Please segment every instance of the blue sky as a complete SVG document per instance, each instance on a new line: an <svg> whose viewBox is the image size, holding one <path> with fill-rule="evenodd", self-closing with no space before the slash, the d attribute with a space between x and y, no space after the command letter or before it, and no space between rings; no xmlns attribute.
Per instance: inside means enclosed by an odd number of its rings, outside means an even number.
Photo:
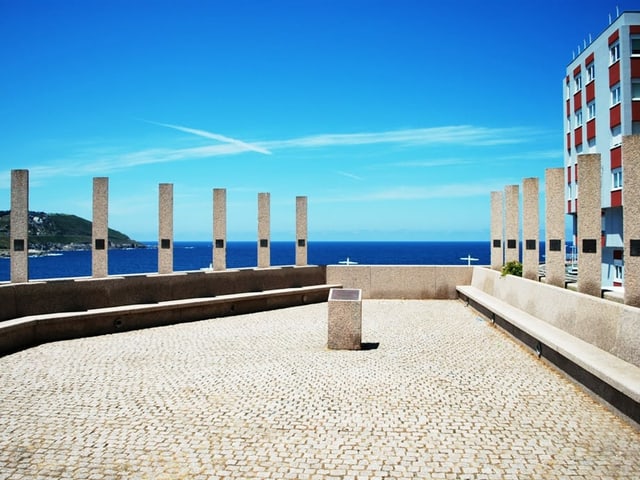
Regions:
<svg viewBox="0 0 640 480"><path fill-rule="evenodd" d="M489 240L490 192L529 177L540 177L542 189L545 168L562 166L563 128L562 82L567 64L589 34L599 35L617 10L640 10L640 2L598 0L484 1L336 0L260 1L96 1L0 0L0 209L10 209L10 169L30 169L30 209L74 214L91 219L92 177L109 176L109 225L139 240L157 239L158 183L174 183L175 240L210 240L212 236L212 188L227 188L228 240L255 240L257 233L257 193L271 192L272 240L295 239L295 196L308 195L309 240Z"/></svg>

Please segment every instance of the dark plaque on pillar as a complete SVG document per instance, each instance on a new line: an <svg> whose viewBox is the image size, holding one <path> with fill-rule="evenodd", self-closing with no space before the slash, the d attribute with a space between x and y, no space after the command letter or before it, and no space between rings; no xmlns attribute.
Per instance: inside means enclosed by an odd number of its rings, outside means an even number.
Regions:
<svg viewBox="0 0 640 480"><path fill-rule="evenodd" d="M298 247L305 247L306 245L306 240L304 239L298 239L297 243Z"/></svg>
<svg viewBox="0 0 640 480"><path fill-rule="evenodd" d="M18 251L24 251L25 249L25 240L23 239L14 239L13 246L13 250L17 252Z"/></svg>
<svg viewBox="0 0 640 480"><path fill-rule="evenodd" d="M507 242L507 248L511 249L515 249L516 247L516 240L514 239L508 239Z"/></svg>
<svg viewBox="0 0 640 480"><path fill-rule="evenodd" d="M595 239L583 239L582 242L582 253L597 253L597 240Z"/></svg>
<svg viewBox="0 0 640 480"><path fill-rule="evenodd" d="M171 240L169 239L161 239L161 248L164 249L170 249L171 247Z"/></svg>
<svg viewBox="0 0 640 480"><path fill-rule="evenodd" d="M636 239L630 239L630 253L629 251L630 256L640 256L640 240Z"/></svg>
<svg viewBox="0 0 640 480"><path fill-rule="evenodd" d="M534 250L536 249L536 245L537 243L535 239L527 239L525 242L525 246L526 250Z"/></svg>
<svg viewBox="0 0 640 480"><path fill-rule="evenodd" d="M494 239L493 242L493 247L496 248L500 248L501 246L501 239Z"/></svg>
<svg viewBox="0 0 640 480"><path fill-rule="evenodd" d="M259 243L261 248L267 248L269 244L268 239L260 239L260 241Z"/></svg>
<svg viewBox="0 0 640 480"><path fill-rule="evenodd" d="M224 239L216 239L215 242L215 248L222 249L220 248L224 248Z"/></svg>
<svg viewBox="0 0 640 480"><path fill-rule="evenodd" d="M95 249L98 250L104 250L105 248L105 240L103 239L96 239L95 242Z"/></svg>
<svg viewBox="0 0 640 480"><path fill-rule="evenodd" d="M550 239L549 244L549 250L552 251L561 251L562 249L562 241L559 239Z"/></svg>

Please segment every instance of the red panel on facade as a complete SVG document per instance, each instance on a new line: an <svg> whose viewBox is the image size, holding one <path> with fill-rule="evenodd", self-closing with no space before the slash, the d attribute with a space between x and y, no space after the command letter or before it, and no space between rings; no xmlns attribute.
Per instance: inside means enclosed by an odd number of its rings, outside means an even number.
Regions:
<svg viewBox="0 0 640 480"><path fill-rule="evenodd" d="M640 101L632 101L632 121L640 121Z"/></svg>
<svg viewBox="0 0 640 480"><path fill-rule="evenodd" d="M570 165L567 169L567 183L571 184L572 180L571 174L572 168Z"/></svg>
<svg viewBox="0 0 640 480"><path fill-rule="evenodd" d="M570 101L568 98L566 101L566 113L567 117L570 117L571 112L570 109Z"/></svg>
<svg viewBox="0 0 640 480"><path fill-rule="evenodd" d="M567 203L567 213L572 213L571 204L572 203L571 200L568 200Z"/></svg>
<svg viewBox="0 0 640 480"><path fill-rule="evenodd" d="M610 150L610 167L611 169L620 168L622 165L622 157L621 152L622 154L621 145Z"/></svg>
<svg viewBox="0 0 640 480"><path fill-rule="evenodd" d="M581 65L578 65L573 71L573 75L574 77L581 73Z"/></svg>
<svg viewBox="0 0 640 480"><path fill-rule="evenodd" d="M567 151L569 151L570 153L571 147L571 132L567 133Z"/></svg>
<svg viewBox="0 0 640 480"><path fill-rule="evenodd" d="M594 61L594 53L591 53L591 54L587 56L585 61L585 65L588 65Z"/></svg>
<svg viewBox="0 0 640 480"><path fill-rule="evenodd" d="M582 134L582 127L579 127L574 130L574 135L575 145L576 147L582 144L583 143Z"/></svg>
<svg viewBox="0 0 640 480"><path fill-rule="evenodd" d="M617 281L613 281L613 286L616 287L621 287L623 286L622 282Z"/></svg>
<svg viewBox="0 0 640 480"><path fill-rule="evenodd" d="M615 63L609 67L609 86L611 87L616 84L620 82L620 62Z"/></svg>
<svg viewBox="0 0 640 480"><path fill-rule="evenodd" d="M575 164L574 167L575 173L575 177L577 183L579 177L578 176L578 164Z"/></svg>
<svg viewBox="0 0 640 480"><path fill-rule="evenodd" d="M623 250L614 250L613 252L613 256L614 260L622 260L623 258Z"/></svg>
<svg viewBox="0 0 640 480"><path fill-rule="evenodd" d="M610 45L612 44L619 39L619 30L617 30L611 34L608 39L608 45Z"/></svg>
<svg viewBox="0 0 640 480"><path fill-rule="evenodd" d="M614 127L620 125L621 123L621 106L622 105L618 104L613 107L610 108L610 127Z"/></svg>
<svg viewBox="0 0 640 480"><path fill-rule="evenodd" d="M640 25L631 25L630 28L630 34L640 34Z"/></svg>
<svg viewBox="0 0 640 480"><path fill-rule="evenodd" d="M595 82L593 81L586 85L586 102L588 103L594 100L595 98Z"/></svg>
<svg viewBox="0 0 640 480"><path fill-rule="evenodd" d="M596 137L596 122L595 118L587 122L587 140L590 140Z"/></svg>
<svg viewBox="0 0 640 480"><path fill-rule="evenodd" d="M622 206L622 190L613 190L615 191L611 191L611 207L615 207Z"/></svg>
<svg viewBox="0 0 640 480"><path fill-rule="evenodd" d="M631 78L639 79L640 77L640 58L637 58L633 57L635 58L631 58Z"/></svg>
<svg viewBox="0 0 640 480"><path fill-rule="evenodd" d="M577 111L582 108L582 98L581 91L580 91L574 94L574 96L573 101L574 99L574 111Z"/></svg>

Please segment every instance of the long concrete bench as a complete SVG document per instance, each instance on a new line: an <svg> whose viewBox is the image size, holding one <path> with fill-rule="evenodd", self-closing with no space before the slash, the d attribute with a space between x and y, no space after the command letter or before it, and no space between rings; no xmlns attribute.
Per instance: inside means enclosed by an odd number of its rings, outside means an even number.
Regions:
<svg viewBox="0 0 640 480"><path fill-rule="evenodd" d="M4 355L47 342L92 336L213 318L254 312L327 301L330 288L340 288L336 283L316 285L219 295L212 297L191 298L163 301L155 303L115 306L78 311L49 313L26 316L0 322L0 355Z"/></svg>
<svg viewBox="0 0 640 480"><path fill-rule="evenodd" d="M640 368L623 360L540 319L489 294L473 285L457 286L458 296L470 306L535 351L538 356L546 359L567 373L634 421L640 424Z"/></svg>

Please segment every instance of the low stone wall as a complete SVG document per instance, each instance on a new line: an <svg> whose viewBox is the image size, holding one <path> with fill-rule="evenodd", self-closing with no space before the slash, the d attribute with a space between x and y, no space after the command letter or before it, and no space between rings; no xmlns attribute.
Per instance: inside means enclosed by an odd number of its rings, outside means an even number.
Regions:
<svg viewBox="0 0 640 480"><path fill-rule="evenodd" d="M163 274L113 276L99 279L82 278L0 284L0 321L28 316L64 312L76 312L94 309L139 304L153 304L158 302L223 295L246 292L253 292L324 284L326 279L325 266L302 266L300 267L279 267L217 271L198 271Z"/></svg>
<svg viewBox="0 0 640 480"><path fill-rule="evenodd" d="M509 275L503 277L499 272L485 268L475 267L472 278L471 285L521 310L636 366L640 366L640 308L632 307L589 295L580 293L535 281Z"/></svg>
<svg viewBox="0 0 640 480"><path fill-rule="evenodd" d="M327 283L340 284L345 288L356 288L362 290L362 298L367 299L457 299L456 289L456 285L470 285L474 267L462 266L409 266L387 265L333 265L327 267Z"/></svg>

